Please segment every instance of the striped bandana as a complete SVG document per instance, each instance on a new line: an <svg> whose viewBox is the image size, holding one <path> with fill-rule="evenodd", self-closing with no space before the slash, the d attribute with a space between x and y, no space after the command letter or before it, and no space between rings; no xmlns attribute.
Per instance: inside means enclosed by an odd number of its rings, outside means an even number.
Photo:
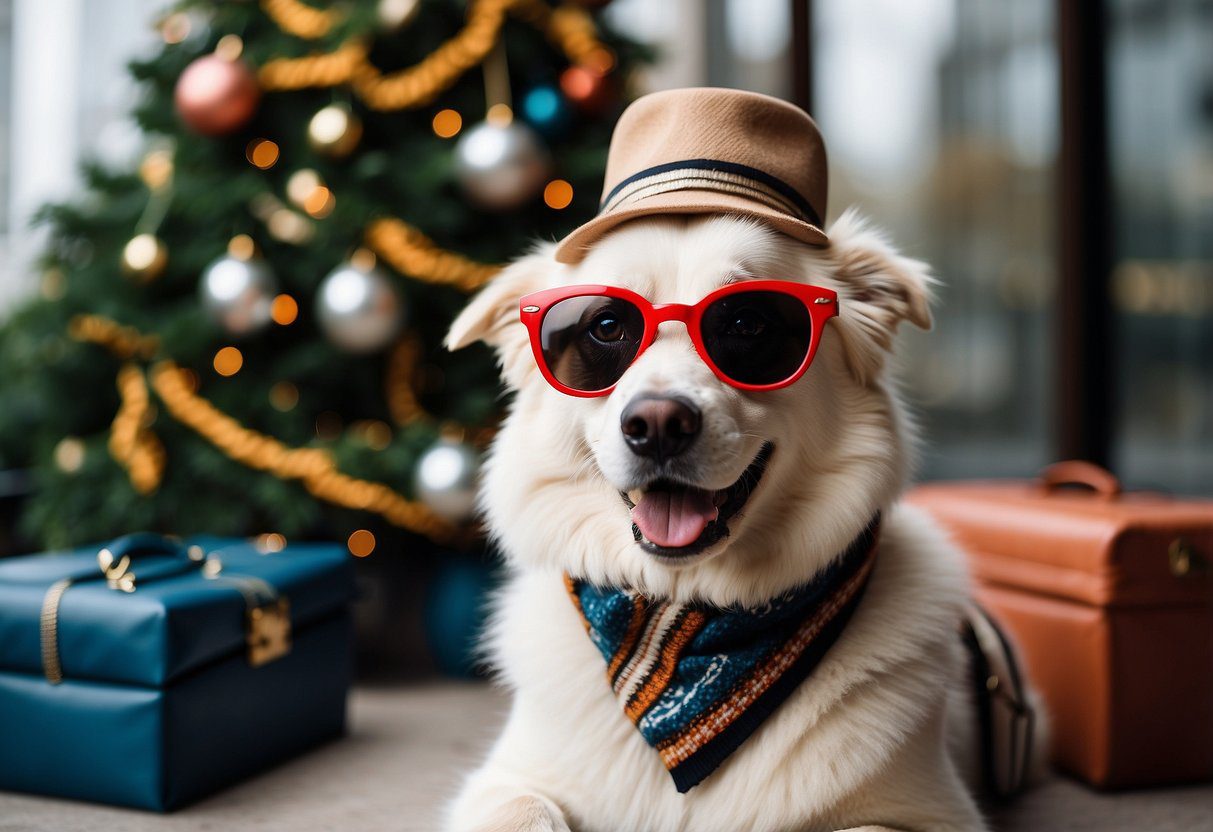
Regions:
<svg viewBox="0 0 1213 832"><path fill-rule="evenodd" d="M811 673L840 635L859 602L874 563L879 527L878 514L857 539L812 581L758 608L723 607L650 600L630 590L598 587L566 577L567 587L591 638L608 663L608 677L622 708L647 742L658 751L679 792L685 793L717 769Z"/></svg>

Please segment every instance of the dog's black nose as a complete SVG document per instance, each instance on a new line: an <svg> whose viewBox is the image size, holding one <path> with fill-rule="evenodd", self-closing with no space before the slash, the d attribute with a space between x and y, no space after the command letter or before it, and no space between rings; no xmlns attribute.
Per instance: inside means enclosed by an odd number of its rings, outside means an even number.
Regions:
<svg viewBox="0 0 1213 832"><path fill-rule="evenodd" d="M684 398L671 396L640 396L628 404L621 415L621 430L631 451L638 455L653 458L659 462L678 455L689 447L702 428L700 410Z"/></svg>

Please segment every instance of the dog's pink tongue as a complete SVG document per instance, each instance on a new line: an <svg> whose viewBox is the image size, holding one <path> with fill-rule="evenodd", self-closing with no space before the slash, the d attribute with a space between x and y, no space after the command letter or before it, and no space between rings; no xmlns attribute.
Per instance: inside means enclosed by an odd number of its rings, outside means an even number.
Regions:
<svg viewBox="0 0 1213 832"><path fill-rule="evenodd" d="M696 489L683 489L675 492L664 491L646 492L631 511L632 521L637 525L647 540L659 546L672 548L687 546L697 539L711 521L718 517L718 509L714 504L712 492Z"/></svg>

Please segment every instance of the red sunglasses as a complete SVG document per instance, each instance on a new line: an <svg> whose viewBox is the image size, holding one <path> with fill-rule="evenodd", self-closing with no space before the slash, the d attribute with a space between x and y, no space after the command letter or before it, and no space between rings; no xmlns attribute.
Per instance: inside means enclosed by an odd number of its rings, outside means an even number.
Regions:
<svg viewBox="0 0 1213 832"><path fill-rule="evenodd" d="M593 397L608 395L627 369L655 341L659 325L670 320L683 322L698 353L719 379L737 388L752 391L772 390L790 385L802 376L814 358L826 322L839 313L836 291L784 280L745 280L718 288L693 306L674 303L654 304L628 289L599 285L578 285L540 291L520 298L520 317L528 330L535 359L544 377L555 389L572 396Z"/></svg>

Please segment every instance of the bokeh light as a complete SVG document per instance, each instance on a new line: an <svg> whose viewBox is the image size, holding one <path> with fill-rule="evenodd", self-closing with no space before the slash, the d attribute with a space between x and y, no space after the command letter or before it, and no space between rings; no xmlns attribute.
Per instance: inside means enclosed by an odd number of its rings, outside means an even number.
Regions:
<svg viewBox="0 0 1213 832"><path fill-rule="evenodd" d="M298 303L290 294L279 294L273 300L271 306L271 317L274 322L282 326L291 325L298 317Z"/></svg>
<svg viewBox="0 0 1213 832"><path fill-rule="evenodd" d="M227 346L220 349L214 356L213 365L216 372L220 375L226 377L232 376L239 372L243 365L243 356L239 349L233 346Z"/></svg>
<svg viewBox="0 0 1213 832"><path fill-rule="evenodd" d="M291 410L299 403L299 391L296 385L288 381L280 381L273 385L269 392L269 401L274 408L281 412L287 412Z"/></svg>
<svg viewBox="0 0 1213 832"><path fill-rule="evenodd" d="M451 138L458 134L462 127L462 117L458 112L452 109L443 109L434 116L432 123L432 128L435 134L442 138Z"/></svg>
<svg viewBox="0 0 1213 832"><path fill-rule="evenodd" d="M547 183L543 194L544 202L551 208L559 210L568 207L573 197L573 189L570 183L560 178Z"/></svg>
<svg viewBox="0 0 1213 832"><path fill-rule="evenodd" d="M246 148L246 157L249 162L260 169L269 169L278 161L280 154L279 146L271 140L259 138L250 141Z"/></svg>
<svg viewBox="0 0 1213 832"><path fill-rule="evenodd" d="M356 557L367 557L374 551L376 544L375 536L369 531L364 529L360 529L353 532L348 538L347 545L350 552Z"/></svg>
<svg viewBox="0 0 1213 832"><path fill-rule="evenodd" d="M513 120L513 110L509 105L502 103L496 103L489 107L486 114L486 122L494 126L501 127L508 126Z"/></svg>

